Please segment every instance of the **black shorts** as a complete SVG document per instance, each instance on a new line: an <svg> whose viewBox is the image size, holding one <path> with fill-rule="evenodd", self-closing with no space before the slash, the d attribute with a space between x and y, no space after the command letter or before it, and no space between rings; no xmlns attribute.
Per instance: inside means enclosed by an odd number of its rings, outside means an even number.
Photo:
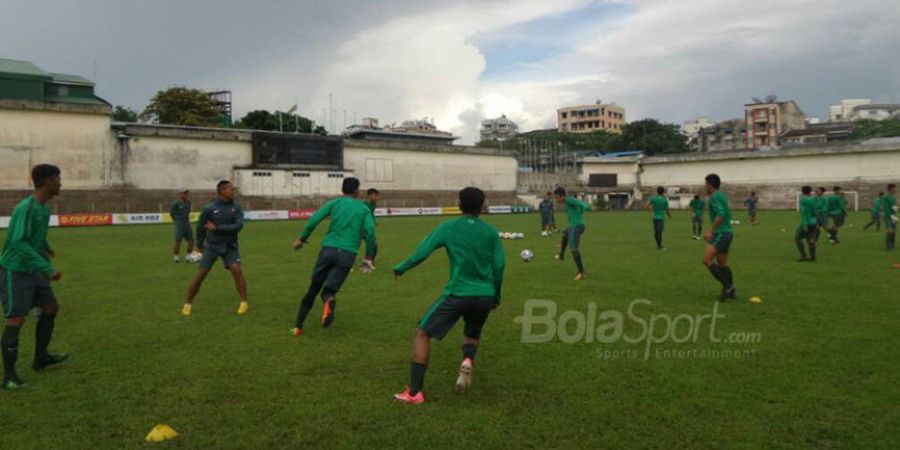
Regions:
<svg viewBox="0 0 900 450"><path fill-rule="evenodd" d="M692 222L693 224L702 225L703 223L703 219L702 215L698 216L694 215L696 216L692 216Z"/></svg>
<svg viewBox="0 0 900 450"><path fill-rule="evenodd" d="M818 226L816 225L800 225L797 229L795 234L795 238L799 240L804 239L811 240L816 239L819 233Z"/></svg>
<svg viewBox="0 0 900 450"><path fill-rule="evenodd" d="M891 216L885 216L884 219L885 228L889 231L893 231L895 230L897 226L897 222L895 222Z"/></svg>
<svg viewBox="0 0 900 450"><path fill-rule="evenodd" d="M238 244L236 243L227 244L223 246L219 245L207 245L203 252L199 267L207 270L211 269L217 259L221 258L223 260L225 269L230 269L233 264L241 262L241 258Z"/></svg>
<svg viewBox="0 0 900 450"><path fill-rule="evenodd" d="M823 227L827 226L827 215L824 213L818 213L817 216L817 225L821 227Z"/></svg>
<svg viewBox="0 0 900 450"><path fill-rule="evenodd" d="M182 222L174 222L174 229L175 241L181 242L179 241L185 240L190 242L194 241L193 231L191 227L190 223Z"/></svg>
<svg viewBox="0 0 900 450"><path fill-rule="evenodd" d="M41 272L25 272L9 271L0 267L0 301L3 305L4 317L24 317L32 308L37 307L43 308L47 306L57 305L57 300L51 288L49 278Z"/></svg>
<svg viewBox="0 0 900 450"><path fill-rule="evenodd" d="M664 229L664 219L653 219L653 223L654 233L660 234L663 233Z"/></svg>
<svg viewBox="0 0 900 450"><path fill-rule="evenodd" d="M754 208L750 209L748 209L748 215L751 217L755 217L756 215L756 209Z"/></svg>
<svg viewBox="0 0 900 450"><path fill-rule="evenodd" d="M733 238L733 233L718 233L714 234L713 238L710 244L714 246L717 252L721 254L726 254L729 252L730 248Z"/></svg>
<svg viewBox="0 0 900 450"><path fill-rule="evenodd" d="M573 227L571 226L566 228L563 232L567 238L569 247L573 250L578 250L579 248L581 235L585 232L585 225L581 224Z"/></svg>
<svg viewBox="0 0 900 450"><path fill-rule="evenodd" d="M312 278L313 283L322 285L333 294L337 293L346 279L356 259L356 253L351 252L333 247L326 247L321 248L315 267L313 271Z"/></svg>
<svg viewBox="0 0 900 450"><path fill-rule="evenodd" d="M543 227L545 227L549 225L555 225L555 219L553 214L543 214L542 212L541 217L541 222Z"/></svg>
<svg viewBox="0 0 900 450"><path fill-rule="evenodd" d="M441 341L461 317L465 323L464 336L469 338L480 339L483 326L495 304L495 298L486 296L474 296L458 297L447 295L439 298L428 310L419 322L419 328L432 337Z"/></svg>
<svg viewBox="0 0 900 450"><path fill-rule="evenodd" d="M843 226L845 217L844 215L832 215L831 218L834 225L834 226L839 227Z"/></svg>

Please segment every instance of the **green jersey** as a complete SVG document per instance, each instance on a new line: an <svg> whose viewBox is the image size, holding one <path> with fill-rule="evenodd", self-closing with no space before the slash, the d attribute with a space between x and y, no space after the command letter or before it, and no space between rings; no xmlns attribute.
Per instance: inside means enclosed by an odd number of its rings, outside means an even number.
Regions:
<svg viewBox="0 0 900 450"><path fill-rule="evenodd" d="M364 200L363 202L370 211L373 221L374 223L376 220L375 211L377 207L376 203L374 201Z"/></svg>
<svg viewBox="0 0 900 450"><path fill-rule="evenodd" d="M573 197L567 196L564 201L564 203L568 220L570 226L584 225L583 217L583 213L590 210L591 206Z"/></svg>
<svg viewBox="0 0 900 450"><path fill-rule="evenodd" d="M664 220L666 212L669 207L669 203L665 196L660 195L656 195L650 199L650 203L652 208L653 216L653 220Z"/></svg>
<svg viewBox="0 0 900 450"><path fill-rule="evenodd" d="M39 271L50 277L55 271L47 256L51 249L47 241L47 236L51 211L48 206L37 201L32 195L18 203L12 214L6 234L5 242L2 253L0 253L0 267L10 271L25 272Z"/></svg>
<svg viewBox="0 0 900 450"><path fill-rule="evenodd" d="M689 206L693 213L694 217L701 217L705 206L705 202L701 199L694 199L690 202Z"/></svg>
<svg viewBox="0 0 900 450"><path fill-rule="evenodd" d="M192 207L190 200L181 201L180 199L175 201L172 205L170 209L170 216L174 222L183 223L190 223L190 215Z"/></svg>
<svg viewBox="0 0 900 450"><path fill-rule="evenodd" d="M816 195L815 200L816 210L817 214L827 214L828 210L828 204L827 197L823 195Z"/></svg>
<svg viewBox="0 0 900 450"><path fill-rule="evenodd" d="M816 208L817 204L815 198L807 195L801 197L799 206L801 218L801 225L806 226L813 226L817 224L817 213Z"/></svg>
<svg viewBox="0 0 900 450"><path fill-rule="evenodd" d="M312 215L301 234L300 239L305 242L321 221L330 216L330 225L322 244L324 246L338 248L356 254L359 249L361 240L366 239L366 256L373 256L375 249L375 227L372 213L368 207L358 200L350 197L344 196L328 201Z"/></svg>
<svg viewBox="0 0 900 450"><path fill-rule="evenodd" d="M733 230L731 222L732 218L728 199L723 192L717 190L710 196L708 201L709 205L709 214L711 222L715 222L716 218L721 218L722 221L718 228L716 228L715 234L733 233Z"/></svg>
<svg viewBox="0 0 900 450"><path fill-rule="evenodd" d="M897 205L897 201L893 194L886 194L881 202L881 208L883 217L888 218L897 213L895 209Z"/></svg>
<svg viewBox="0 0 900 450"><path fill-rule="evenodd" d="M872 209L872 213L876 216L880 214L881 210L881 197L875 197L873 200Z"/></svg>
<svg viewBox="0 0 900 450"><path fill-rule="evenodd" d="M845 209L845 201L841 196L834 194L827 196L827 202L828 214L832 216L840 216L844 215Z"/></svg>
<svg viewBox="0 0 900 450"><path fill-rule="evenodd" d="M427 259L431 253L442 247L446 250L449 260L450 278L443 292L444 295L463 296L493 296L500 303L501 292L505 263L505 255L501 240L495 227L477 217L467 215L444 222L437 227L419 244L414 254L392 268L398 274L402 274Z"/></svg>

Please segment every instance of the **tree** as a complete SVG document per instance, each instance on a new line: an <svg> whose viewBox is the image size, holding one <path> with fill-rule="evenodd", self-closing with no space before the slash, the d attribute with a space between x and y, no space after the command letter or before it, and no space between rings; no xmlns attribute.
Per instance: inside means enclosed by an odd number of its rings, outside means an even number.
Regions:
<svg viewBox="0 0 900 450"><path fill-rule="evenodd" d="M112 114L112 121L123 122L128 122L130 123L137 122L138 116L137 112L130 108L118 105L116 105Z"/></svg>
<svg viewBox="0 0 900 450"><path fill-rule="evenodd" d="M299 115L276 111L274 114L266 110L253 110L244 115L241 119L236 122L233 127L238 128L273 131L295 132L310 133L312 125L312 120ZM315 134L326 135L327 133L322 126L316 126L315 130Z"/></svg>
<svg viewBox="0 0 900 450"><path fill-rule="evenodd" d="M644 119L626 124L622 129L622 134L614 137L607 143L607 149L612 151L641 150L647 155L682 153L690 151L685 136L680 133L679 125L668 123L662 123L654 119Z"/></svg>
<svg viewBox="0 0 900 450"><path fill-rule="evenodd" d="M865 139L883 137L895 137L900 136L900 117L896 117L879 121L866 119L858 121L854 123L853 136L854 139Z"/></svg>
<svg viewBox="0 0 900 450"><path fill-rule="evenodd" d="M195 126L221 126L221 112L217 110L215 102L205 91L183 87L173 87L164 91L160 91L151 99L150 103L139 116L143 120L151 120L157 123L174 125Z"/></svg>

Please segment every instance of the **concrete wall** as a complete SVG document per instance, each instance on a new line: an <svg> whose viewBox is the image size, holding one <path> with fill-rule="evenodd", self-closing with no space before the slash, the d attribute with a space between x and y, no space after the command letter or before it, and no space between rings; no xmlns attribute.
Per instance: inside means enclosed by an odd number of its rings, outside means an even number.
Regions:
<svg viewBox="0 0 900 450"><path fill-rule="evenodd" d="M303 196L336 196L342 193L341 189L344 178L352 176L350 172L337 171L283 170L239 169L235 173L234 179L242 195L262 197L283 198L289 198Z"/></svg>
<svg viewBox="0 0 900 450"><path fill-rule="evenodd" d="M637 159L627 158L614 159L594 157L586 157L583 160L579 177L580 182L587 184L591 174L617 174L618 185L633 186L637 181Z"/></svg>
<svg viewBox="0 0 900 450"><path fill-rule="evenodd" d="M517 184L516 174L517 166L515 158L507 154L497 154L496 151L466 147L435 146L431 147L395 144L387 145L366 141L347 141L345 145L344 158L345 169L352 172L367 187L373 187L383 190L449 190L456 191L466 186L477 186L486 191L515 191Z"/></svg>
<svg viewBox="0 0 900 450"><path fill-rule="evenodd" d="M110 118L102 108L70 106L63 110L39 107L43 102L26 108L8 109L0 105L0 189L30 189L30 170L33 165L46 162L64 167L63 182L66 189L96 189L112 186L120 176L115 139L110 130Z"/></svg>
<svg viewBox="0 0 900 450"><path fill-rule="evenodd" d="M130 188L142 190L185 188L197 190L213 188L219 180L234 178L234 167L249 166L252 161L250 143L245 141L228 141L178 137L135 136L129 140L126 155L124 183Z"/></svg>

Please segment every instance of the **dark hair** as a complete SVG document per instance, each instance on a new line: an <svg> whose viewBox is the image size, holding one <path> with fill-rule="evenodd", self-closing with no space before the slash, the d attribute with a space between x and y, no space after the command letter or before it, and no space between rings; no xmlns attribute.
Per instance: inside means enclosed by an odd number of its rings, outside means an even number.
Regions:
<svg viewBox="0 0 900 450"><path fill-rule="evenodd" d="M485 199L485 195L483 191L476 187L467 187L459 191L459 207L463 213L474 215L479 215L484 204Z"/></svg>
<svg viewBox="0 0 900 450"><path fill-rule="evenodd" d="M232 184L231 183L231 182L227 180L222 180L218 182L216 187L217 193L221 193L225 186Z"/></svg>
<svg viewBox="0 0 900 450"><path fill-rule="evenodd" d="M549 196L553 194L551 193L553 192L547 191L545 195Z"/></svg>
<svg viewBox="0 0 900 450"><path fill-rule="evenodd" d="M699 194L695 194L694 199L700 199L700 195Z"/></svg>
<svg viewBox="0 0 900 450"><path fill-rule="evenodd" d="M359 179L353 177L344 178L342 185L342 194L351 194L359 190L360 183Z"/></svg>
<svg viewBox="0 0 900 450"><path fill-rule="evenodd" d="M719 189L721 185L721 181L720 177L716 174L710 174L705 177L705 182L710 185L714 187L715 189Z"/></svg>
<svg viewBox="0 0 900 450"><path fill-rule="evenodd" d="M566 197L566 190L562 187L558 187L553 191L555 195Z"/></svg>
<svg viewBox="0 0 900 450"><path fill-rule="evenodd" d="M896 186L896 184L895 183L891 183L887 185L887 189L889 190L895 188Z"/></svg>
<svg viewBox="0 0 900 450"><path fill-rule="evenodd" d="M812 191L812 187L807 185L808 186L803 186L801 189L804 195L805 194L810 194Z"/></svg>
<svg viewBox="0 0 900 450"><path fill-rule="evenodd" d="M47 181L61 174L60 170L57 166L49 164L40 164L33 167L31 174L31 177L35 188L41 188Z"/></svg>
<svg viewBox="0 0 900 450"><path fill-rule="evenodd" d="M834 192L840 191L841 189L841 187L839 186L834 186L833 189Z"/></svg>
<svg viewBox="0 0 900 450"><path fill-rule="evenodd" d="M880 192L882 191L878 192L878 196L883 196L884 194L884 192Z"/></svg>
<svg viewBox="0 0 900 450"><path fill-rule="evenodd" d="M658 186L660 187L657 187L656 191L658 195L662 195L664 191L664 188L662 186Z"/></svg>
<svg viewBox="0 0 900 450"><path fill-rule="evenodd" d="M824 187L818 187L817 190L822 192L826 192L824 191L828 190Z"/></svg>
<svg viewBox="0 0 900 450"><path fill-rule="evenodd" d="M375 188L369 188L367 191L367 195L372 195L381 193Z"/></svg>
<svg viewBox="0 0 900 450"><path fill-rule="evenodd" d="M750 195L753 196L755 196L755 191L751 191Z"/></svg>

